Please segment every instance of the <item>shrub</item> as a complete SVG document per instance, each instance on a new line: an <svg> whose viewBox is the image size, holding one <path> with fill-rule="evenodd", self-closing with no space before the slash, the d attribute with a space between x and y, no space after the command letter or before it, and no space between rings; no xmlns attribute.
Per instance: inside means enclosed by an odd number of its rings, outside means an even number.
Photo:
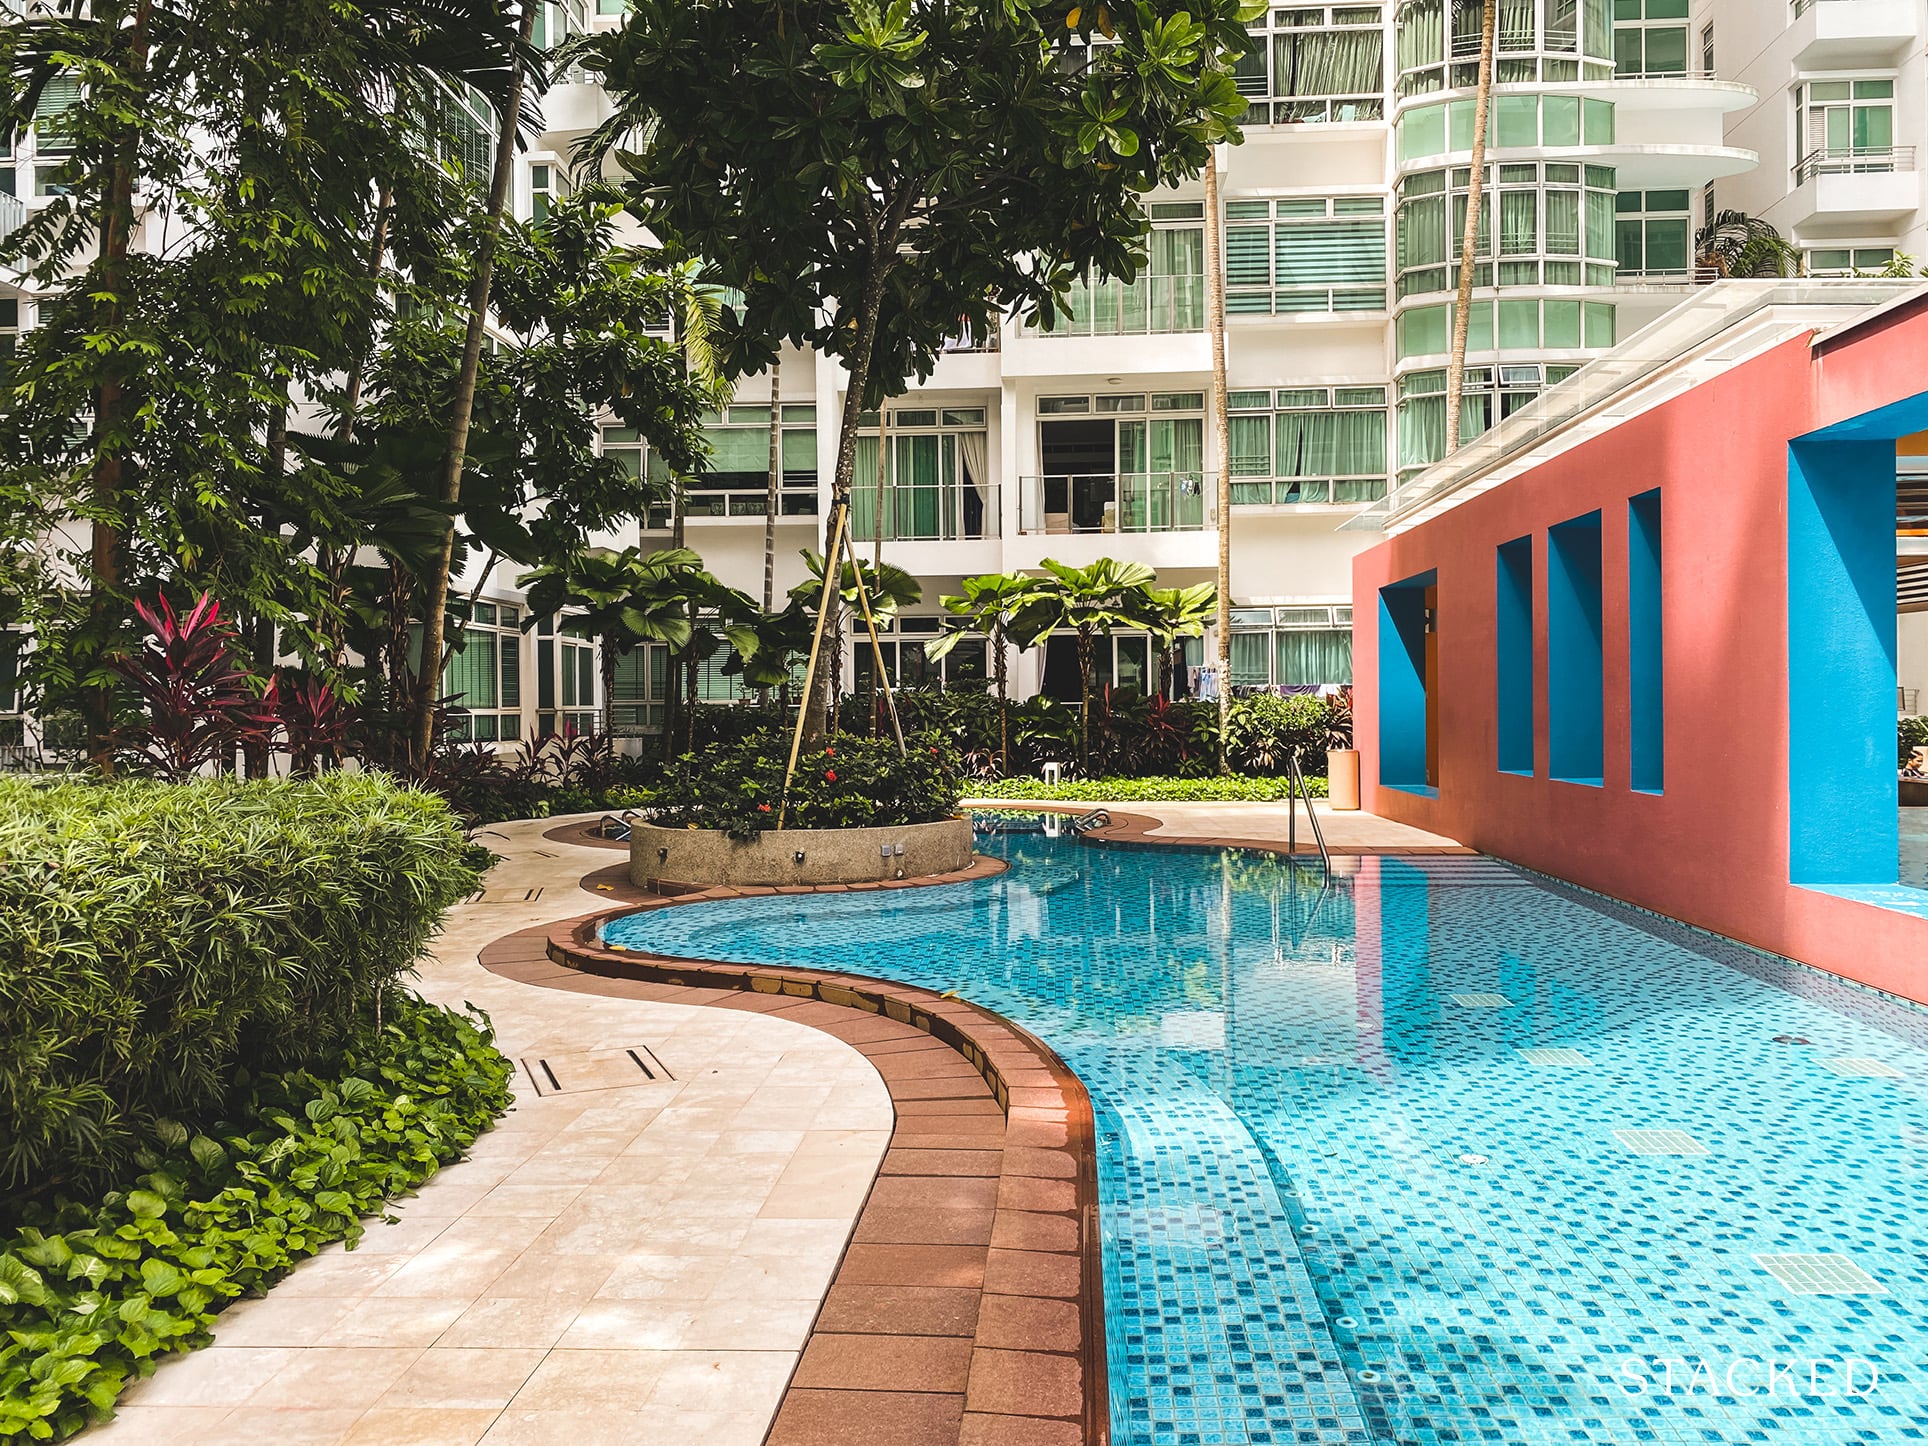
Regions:
<svg viewBox="0 0 1928 1446"><path fill-rule="evenodd" d="M224 1107L240 1075L303 1066L335 1051L370 1014L377 993L410 969L449 905L477 887L486 852L469 846L442 801L373 775L334 775L309 782L63 783L47 786L0 778L0 1182L75 1181L112 1177L165 1119L199 1116Z"/></svg>
<svg viewBox="0 0 1928 1446"><path fill-rule="evenodd" d="M1207 801L1282 801L1289 796L1288 779L1277 777L1257 778L1236 776L1187 778L1173 777L1079 779L1050 785L1034 779L1016 778L971 785L969 796L976 798L1105 803ZM1306 778L1307 790L1314 798L1326 797L1326 780L1322 777Z"/></svg>
<svg viewBox="0 0 1928 1446"><path fill-rule="evenodd" d="M947 741L931 733L911 736L907 754L900 755L895 739L874 740L840 733L828 746L801 755L790 791L786 825L800 828L883 827L936 821L954 815L960 795L957 754ZM737 744L717 744L672 761L649 796L654 821L665 826L721 829L738 838L777 827L790 737L771 731Z"/></svg>
<svg viewBox="0 0 1928 1446"><path fill-rule="evenodd" d="M234 1298L266 1287L327 1243L360 1238L362 1219L461 1155L507 1106L510 1065L492 1048L486 1017L472 1020L395 991L380 1029L365 1025L323 1075L299 1071L260 1078L221 1122L163 1123L154 1148L142 1152L102 1195L30 1205L12 1220L0 1242L0 1438L60 1439L105 1414L129 1379L151 1373L160 1354L205 1345L215 1315Z"/></svg>
<svg viewBox="0 0 1928 1446"><path fill-rule="evenodd" d="M1234 769L1250 774L1275 775L1286 773L1291 755L1298 752L1303 772L1323 774L1326 766L1325 754L1332 725L1332 711L1325 698L1310 694L1286 695L1256 694L1233 699L1227 722L1227 761Z"/></svg>

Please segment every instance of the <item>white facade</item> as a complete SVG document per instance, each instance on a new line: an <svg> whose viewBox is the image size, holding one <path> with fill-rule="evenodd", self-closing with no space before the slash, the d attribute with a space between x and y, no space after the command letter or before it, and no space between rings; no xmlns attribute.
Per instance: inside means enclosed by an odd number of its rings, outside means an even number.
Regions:
<svg viewBox="0 0 1928 1446"><path fill-rule="evenodd" d="M1444 436L1444 375L1470 140L1479 7L1439 0L1280 7L1253 26L1263 42L1239 71L1252 105L1243 145L1220 149L1234 496L1229 519L1215 516L1206 416L1211 354L1204 323L1202 183L1152 197L1151 267L1135 284L1096 286L1051 333L1012 320L981 345L962 339L928 381L889 404L884 558L921 578L925 599L899 627L910 656L964 576L1109 556L1149 563L1167 586L1214 577L1219 526L1231 527L1235 684L1300 686L1349 681L1350 558L1372 540L1339 524L1439 456ZM1463 429L1469 437L1672 308L1698 285L1692 236L1712 205L1764 215L1809 248L1923 250L1912 159L1924 92L1921 0L1500 0L1500 45ZM748 377L716 427L717 475L691 483L685 539L726 582L761 595L770 378ZM822 547L845 378L835 362L789 348L781 364L785 478L776 549L776 598L805 577L801 549ZM1849 76L1848 120L1817 119L1818 134L1884 139L1879 118L1855 117L1854 76L1894 81L1885 157L1858 153L1799 182L1795 87L1818 76ZM591 715L580 658L558 637L545 655L534 637L522 639L517 687L498 687L497 737ZM526 215L560 184L572 144L609 113L595 86L564 81L544 97L545 133L524 164L517 205ZM855 532L866 557L875 548L875 435L860 454ZM618 691L626 726L647 726L660 688L639 663ZM621 0L551 2L545 24L616 25ZM668 513L661 509L609 544L668 545ZM1143 682L1143 646L1119 643L1109 670L1119 682ZM1041 649L1013 660L1020 695L1045 684ZM508 578L492 578L481 595L497 606L517 602ZM605 444L648 466L634 441L610 430ZM725 697L728 683L711 674L704 691Z"/></svg>
<svg viewBox="0 0 1928 1446"><path fill-rule="evenodd" d="M1899 254L1928 262L1928 216L1924 216L1917 158L1928 122L1928 0L1695 0L1695 45L1711 29L1716 67L1757 92L1759 102L1729 118L1729 141L1759 153L1759 167L1716 185L1718 206L1766 218L1807 253L1814 272L1879 269Z"/></svg>

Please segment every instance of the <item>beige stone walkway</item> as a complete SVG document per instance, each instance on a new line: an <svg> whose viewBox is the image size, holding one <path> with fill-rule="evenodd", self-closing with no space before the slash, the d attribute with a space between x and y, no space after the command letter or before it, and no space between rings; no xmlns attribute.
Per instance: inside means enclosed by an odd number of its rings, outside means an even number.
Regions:
<svg viewBox="0 0 1928 1446"><path fill-rule="evenodd" d="M463 1446L477 1441L572 1446L659 1442L671 1446L756 1446L764 1437L889 1138L894 1114L887 1090L867 1059L829 1034L761 1014L608 998L516 984L479 969L476 950L508 931L594 909L576 879L620 855L543 840L547 822L510 825L483 840L508 859L489 876L485 901L458 907L420 984L428 997L487 1008L512 1059L548 1059L564 1091L536 1096L527 1071L518 1076L516 1109L461 1162L395 1210L399 1224L372 1223L358 1250L332 1250L303 1265L264 1299L237 1303L219 1319L213 1347L168 1362L125 1394L117 1420L86 1434L89 1443L327 1446ZM624 1052L645 1046L673 1078L648 1081Z"/></svg>
<svg viewBox="0 0 1928 1446"><path fill-rule="evenodd" d="M1078 808L1112 807L1115 811L1159 820L1147 837L1240 840L1285 843L1291 821L1291 810L1286 803L1229 802L1127 802L1112 805L1080 804ZM1357 850L1457 847L1457 841L1363 811L1334 812L1321 800L1316 802L1317 817L1329 846ZM1312 834L1303 806L1295 804L1300 845L1311 848ZM986 800L983 807L1023 807L1022 802Z"/></svg>

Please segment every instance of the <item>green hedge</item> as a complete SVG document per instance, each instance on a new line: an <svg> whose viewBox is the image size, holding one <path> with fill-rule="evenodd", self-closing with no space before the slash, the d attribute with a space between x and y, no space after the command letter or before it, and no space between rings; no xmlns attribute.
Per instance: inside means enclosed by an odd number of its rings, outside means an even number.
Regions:
<svg viewBox="0 0 1928 1446"><path fill-rule="evenodd" d="M116 1178L165 1122L222 1112L246 1075L299 1067L330 1057L372 1013L376 992L409 971L449 905L477 887L486 852L468 844L442 801L371 775L336 775L312 782L88 783L0 779L0 1187L75 1185Z"/></svg>
<svg viewBox="0 0 1928 1446"><path fill-rule="evenodd" d="M366 1026L324 1073L293 1072L260 1078L227 1121L198 1128L166 1121L113 1188L86 1200L59 1200L26 1207L0 1242L0 1439L60 1439L105 1415L128 1381L151 1373L160 1355L206 1344L217 1313L237 1296L262 1290L329 1242L360 1238L363 1219L460 1156L508 1105L510 1066L492 1047L487 1022L435 1008L398 989L388 995L383 1027Z"/></svg>
<svg viewBox="0 0 1928 1446"><path fill-rule="evenodd" d="M1284 778L1231 776L1198 778L1153 777L1149 778L1105 778L1048 784L1035 779L1016 778L972 783L966 792L970 798L1107 803L1205 801L1281 801L1289 796L1289 782ZM1307 778L1308 791L1314 798L1326 797L1326 779Z"/></svg>

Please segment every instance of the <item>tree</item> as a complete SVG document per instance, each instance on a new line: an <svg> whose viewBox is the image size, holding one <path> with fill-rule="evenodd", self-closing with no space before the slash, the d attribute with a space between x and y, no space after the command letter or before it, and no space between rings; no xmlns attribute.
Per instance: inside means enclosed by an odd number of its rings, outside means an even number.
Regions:
<svg viewBox="0 0 1928 1446"><path fill-rule="evenodd" d="M1205 242L1206 289L1212 357L1212 377L1210 398L1211 464L1214 474L1217 533L1217 581L1215 591L1216 650L1221 684L1218 690L1218 771L1229 772L1224 741L1230 720L1231 576L1232 515L1229 446L1229 387L1226 348L1223 271L1221 258L1222 228L1215 163L1206 167ZM1161 677L1161 698L1166 693Z"/></svg>
<svg viewBox="0 0 1928 1446"><path fill-rule="evenodd" d="M1220 627L1228 632L1222 592L1212 582L1203 582L1184 588L1144 588L1140 621L1158 649L1159 696L1169 698L1171 673L1175 653L1182 638L1201 636L1207 623L1216 619ZM1229 659L1223 664L1229 677ZM1226 711L1221 708L1221 723Z"/></svg>
<svg viewBox="0 0 1928 1446"><path fill-rule="evenodd" d="M848 372L825 545L850 497L860 416L929 372L960 320L980 334L1014 308L1051 319L1085 272L1129 280L1147 263L1145 191L1195 175L1209 160L1216 127L1243 111L1229 68L1248 43L1240 17L1262 9L1248 0L1151 0L1132 6L1067 8L1058 0L953 5L934 0L795 0L772 15L766 0L638 0L621 29L585 37L566 57L598 75L615 100L615 115L589 141L590 158L617 158L635 179L634 202L644 222L704 260L744 298L723 344L732 373L761 369L785 339L840 359ZM828 711L827 681L813 686L809 727L820 734Z"/></svg>
<svg viewBox="0 0 1928 1446"><path fill-rule="evenodd" d="M1008 683L1008 653L1012 615L1022 604L1036 579L1016 574L986 574L962 579L963 593L941 597L941 605L959 621L960 626L949 630L925 644L927 656L936 661L952 651L966 630L982 633L989 642L999 714L1000 741L999 768L1009 767L1010 750Z"/></svg>
<svg viewBox="0 0 1928 1446"><path fill-rule="evenodd" d="M1471 308L1481 223L1485 164L1493 82L1497 0L1483 0L1470 170L1447 379L1445 452L1449 455L1460 446L1462 426L1461 415Z"/></svg>
<svg viewBox="0 0 1928 1446"><path fill-rule="evenodd" d="M527 627L571 609L575 620L597 641L603 698L603 733L613 735L614 684L621 659L642 643L655 640L677 650L688 642L689 628L684 612L656 586L671 566L701 563L694 553L658 552L645 558L637 547L619 551L599 548L546 563L517 579L525 591L530 614Z"/></svg>
<svg viewBox="0 0 1928 1446"><path fill-rule="evenodd" d="M1804 267L1800 250L1787 241L1770 221L1731 209L1718 212L1695 236L1696 265L1712 269L1720 278L1763 279L1798 276Z"/></svg>
<svg viewBox="0 0 1928 1446"><path fill-rule="evenodd" d="M1042 563L1048 575L1031 581L1009 626L1022 645L1035 646L1057 631L1075 634L1082 701L1078 750L1081 764L1088 760L1091 707L1096 690L1095 641L1121 627L1142 627L1145 623L1144 589L1155 579L1155 572L1144 564L1102 558L1080 569L1046 558Z"/></svg>
<svg viewBox="0 0 1928 1446"><path fill-rule="evenodd" d="M451 509L459 501L489 310L491 284L513 172L528 77L519 65L512 74L508 94L497 118L498 132L486 211L476 246L468 299L465 342L448 419L448 438L440 498ZM440 556L429 575L420 663L413 708L411 757L417 768L426 767L434 739L435 705L443 663L443 627L455 545L455 523L452 515L444 531ZM521 11L518 45L526 51L532 38L537 7L533 0L519 0Z"/></svg>
<svg viewBox="0 0 1928 1446"><path fill-rule="evenodd" d="M251 652L271 648L275 622L301 624L328 609L319 577L263 518L270 502L297 503L278 467L290 394L340 368L380 305L365 251L381 175L414 240L446 232L453 189L437 180L438 154L422 97L449 84L493 92L511 69L514 36L495 0L113 0L60 0L0 26L0 66L8 72L0 144L32 125L57 129L66 146L57 195L0 245L0 256L41 286L40 326L25 339L0 410L7 498L33 497L32 525L71 517L87 525L87 544L30 585L35 689L43 709L79 705L97 766L111 765L113 658L127 647L130 600L161 582L212 588L238 606ZM167 217L169 246L136 250L130 239L143 216ZM55 80L78 82L77 97L54 117L36 115ZM74 417L91 416L92 428L76 436Z"/></svg>

